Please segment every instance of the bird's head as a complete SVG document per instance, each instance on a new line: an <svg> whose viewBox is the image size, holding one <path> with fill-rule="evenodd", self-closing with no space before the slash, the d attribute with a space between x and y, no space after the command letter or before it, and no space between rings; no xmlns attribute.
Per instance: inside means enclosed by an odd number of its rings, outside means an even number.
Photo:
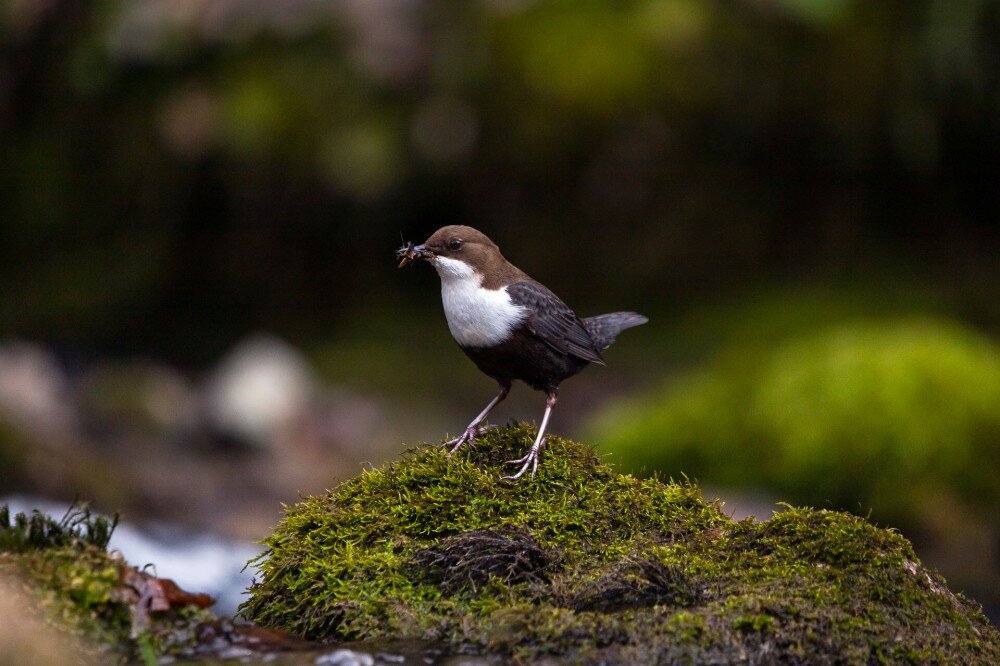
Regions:
<svg viewBox="0 0 1000 666"><path fill-rule="evenodd" d="M497 265L507 263L501 254L497 245L484 234L473 228L461 225L452 225L440 228L422 244L416 245L409 243L397 250L400 268L416 260L425 260L433 265L444 278L452 273L462 273L473 272L483 275L491 273Z"/></svg>

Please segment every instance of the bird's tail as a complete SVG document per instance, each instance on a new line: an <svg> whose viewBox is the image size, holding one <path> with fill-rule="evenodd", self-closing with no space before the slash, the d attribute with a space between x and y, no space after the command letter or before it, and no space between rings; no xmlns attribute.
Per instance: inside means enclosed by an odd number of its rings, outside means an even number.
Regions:
<svg viewBox="0 0 1000 666"><path fill-rule="evenodd" d="M583 324L600 352L605 350L613 343L620 332L626 329L646 323L649 318L633 312L616 312L582 319Z"/></svg>

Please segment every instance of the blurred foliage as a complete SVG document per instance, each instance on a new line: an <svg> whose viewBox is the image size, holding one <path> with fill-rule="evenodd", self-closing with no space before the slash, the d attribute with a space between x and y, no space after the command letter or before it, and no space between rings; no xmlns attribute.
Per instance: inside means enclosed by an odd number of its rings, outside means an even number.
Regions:
<svg viewBox="0 0 1000 666"><path fill-rule="evenodd" d="M712 363L673 380L650 396L623 403L603 416L593 429L595 439L633 468L688 475L733 488L767 488L799 501L864 512L873 509L875 519L912 528L925 528L927 506L947 501L994 525L1000 494L1000 411L1000 347L977 332L944 320L868 320L838 326L784 342L767 351L730 348Z"/></svg>
<svg viewBox="0 0 1000 666"><path fill-rule="evenodd" d="M30 445L24 441L24 438L17 428L0 419L0 469L5 470L0 482L0 492L7 493L19 490L20 481L25 473L25 465L26 451Z"/></svg>
<svg viewBox="0 0 1000 666"><path fill-rule="evenodd" d="M1000 135L1000 6L988 0L629 0L482 0L472 3L292 0L279 3L233 0L10 0L0 10L0 334L41 338L74 349L117 352L138 350L193 364L214 357L247 329L263 327L295 340L321 341L356 317L419 294L424 286L394 273L391 253L401 234L418 241L440 224L466 221L482 228L541 279L567 274L559 293L581 308L683 302L760 279L855 275L874 268L917 269L975 295L979 303L995 303ZM1000 324L995 306L983 306L992 325Z"/></svg>

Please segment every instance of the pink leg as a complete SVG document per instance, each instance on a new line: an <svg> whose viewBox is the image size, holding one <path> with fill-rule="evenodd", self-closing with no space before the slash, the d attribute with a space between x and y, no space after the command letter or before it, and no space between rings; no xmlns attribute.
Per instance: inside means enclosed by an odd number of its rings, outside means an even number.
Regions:
<svg viewBox="0 0 1000 666"><path fill-rule="evenodd" d="M511 387L511 383L501 383L499 393L466 428L462 435L445 443L445 446L451 446L448 456L452 455L465 443L473 443L476 436L486 431L488 427L480 425L486 418L495 406L505 399L509 392Z"/></svg>
<svg viewBox="0 0 1000 666"><path fill-rule="evenodd" d="M531 476L534 477L537 470L539 454L544 445L546 440L545 433L548 421L557 399L555 392L548 394L546 401L546 408L535 440L528 452L524 457L516 460L507 461L507 464L524 464L516 474L501 477L505 479L515 480L519 478L531 467Z"/></svg>

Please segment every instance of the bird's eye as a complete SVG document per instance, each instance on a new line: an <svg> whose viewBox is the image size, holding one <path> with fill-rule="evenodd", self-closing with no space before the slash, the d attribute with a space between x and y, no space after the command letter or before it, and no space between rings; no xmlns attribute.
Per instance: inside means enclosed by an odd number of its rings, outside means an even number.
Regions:
<svg viewBox="0 0 1000 666"><path fill-rule="evenodd" d="M451 239L448 243L448 249L455 251L460 249L462 245L462 239L454 238L456 239Z"/></svg>

